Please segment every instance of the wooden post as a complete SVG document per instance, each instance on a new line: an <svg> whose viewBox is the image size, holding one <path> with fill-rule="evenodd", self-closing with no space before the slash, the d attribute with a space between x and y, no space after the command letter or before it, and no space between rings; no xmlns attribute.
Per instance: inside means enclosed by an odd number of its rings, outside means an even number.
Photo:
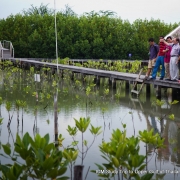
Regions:
<svg viewBox="0 0 180 180"><path fill-rule="evenodd" d="M64 77L64 73L62 69L60 70L61 78L63 78Z"/></svg>
<svg viewBox="0 0 180 180"><path fill-rule="evenodd" d="M172 88L172 101L180 99L180 90L177 88Z"/></svg>
<svg viewBox="0 0 180 180"><path fill-rule="evenodd" d="M116 89L116 79L113 78L112 83L113 90L114 89Z"/></svg>
<svg viewBox="0 0 180 180"><path fill-rule="evenodd" d="M161 99L161 86L157 86L156 91L156 97L159 99Z"/></svg>
<svg viewBox="0 0 180 180"><path fill-rule="evenodd" d="M55 142L55 146L59 145L58 144L58 103L57 105L58 98L57 100L58 96L58 92L56 92L54 96L54 130Z"/></svg>
<svg viewBox="0 0 180 180"><path fill-rule="evenodd" d="M72 70L71 79L72 80L74 80L74 76L75 74Z"/></svg>
<svg viewBox="0 0 180 180"><path fill-rule="evenodd" d="M86 75L84 74L80 74L82 75L81 78L82 76L82 81L85 82L85 79Z"/></svg>
<svg viewBox="0 0 180 180"><path fill-rule="evenodd" d="M146 84L146 98L149 97L150 97L150 84Z"/></svg>
<svg viewBox="0 0 180 180"><path fill-rule="evenodd" d="M125 96L128 96L129 94L129 81L125 81Z"/></svg>
<svg viewBox="0 0 180 180"><path fill-rule="evenodd" d="M55 73L55 69L53 68L51 70L53 76Z"/></svg>
<svg viewBox="0 0 180 180"><path fill-rule="evenodd" d="M129 81L125 81L125 89L129 91Z"/></svg>
<svg viewBox="0 0 180 180"><path fill-rule="evenodd" d="M100 85L100 77L98 76L97 75L94 79L94 83L98 86Z"/></svg>
<svg viewBox="0 0 180 180"><path fill-rule="evenodd" d="M83 180L83 170L84 166L80 165L75 165L74 168L74 180Z"/></svg>
<svg viewBox="0 0 180 180"><path fill-rule="evenodd" d="M116 89L116 80L113 78L109 78L109 86L113 88L114 89Z"/></svg>

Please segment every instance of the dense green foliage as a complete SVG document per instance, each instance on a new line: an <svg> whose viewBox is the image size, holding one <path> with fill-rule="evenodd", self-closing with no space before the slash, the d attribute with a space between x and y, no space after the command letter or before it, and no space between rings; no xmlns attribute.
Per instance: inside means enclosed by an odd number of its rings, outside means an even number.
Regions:
<svg viewBox="0 0 180 180"><path fill-rule="evenodd" d="M147 59L148 44L147 39L153 36L157 42L160 35L165 35L179 25L177 24L166 24L159 20L144 20L138 19L131 24L128 20L123 20L115 16L113 12L108 11L96 13L93 11L80 16L77 15L67 6L65 11L57 12L57 19L58 43L59 58L63 58L67 57L77 59L75 58L90 59L127 59L130 52L132 55L132 59ZM47 9L47 6L41 5L39 9L33 6L28 10L23 12L23 14L11 15L5 19L0 19L0 39L12 41L15 49L15 57L48 58L55 58L55 41L54 18L53 11Z"/></svg>

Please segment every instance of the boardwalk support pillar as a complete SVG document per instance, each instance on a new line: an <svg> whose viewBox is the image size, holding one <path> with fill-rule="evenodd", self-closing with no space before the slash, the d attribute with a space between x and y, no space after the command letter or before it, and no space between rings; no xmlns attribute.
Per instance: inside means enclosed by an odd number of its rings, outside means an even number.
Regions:
<svg viewBox="0 0 180 180"><path fill-rule="evenodd" d="M71 78L71 80L74 80L75 73L72 71Z"/></svg>
<svg viewBox="0 0 180 180"><path fill-rule="evenodd" d="M110 77L109 80L109 86L111 86L114 90L116 87L116 80L115 79Z"/></svg>
<svg viewBox="0 0 180 180"><path fill-rule="evenodd" d="M129 81L125 81L125 89L129 91Z"/></svg>
<svg viewBox="0 0 180 180"><path fill-rule="evenodd" d="M156 89L156 97L160 99L161 99L161 86L157 86Z"/></svg>
<svg viewBox="0 0 180 180"><path fill-rule="evenodd" d="M60 70L61 78L63 78L64 77L64 73L62 69Z"/></svg>
<svg viewBox="0 0 180 180"><path fill-rule="evenodd" d="M100 77L98 76L97 75L94 79L94 83L98 86L100 85Z"/></svg>
<svg viewBox="0 0 180 180"><path fill-rule="evenodd" d="M52 75L56 74L55 73L55 68L52 68L51 71Z"/></svg>
<svg viewBox="0 0 180 180"><path fill-rule="evenodd" d="M150 84L146 84L146 95L149 96L150 94Z"/></svg>
<svg viewBox="0 0 180 180"><path fill-rule="evenodd" d="M85 74L82 74L82 81L85 82L86 76Z"/></svg>

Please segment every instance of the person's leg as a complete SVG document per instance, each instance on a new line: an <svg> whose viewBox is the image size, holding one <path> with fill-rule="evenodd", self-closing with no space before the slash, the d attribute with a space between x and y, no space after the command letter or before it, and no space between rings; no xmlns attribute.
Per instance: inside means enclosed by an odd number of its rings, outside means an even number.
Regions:
<svg viewBox="0 0 180 180"><path fill-rule="evenodd" d="M149 77L150 74L152 69L150 68L149 67L146 75L147 76Z"/></svg>
<svg viewBox="0 0 180 180"><path fill-rule="evenodd" d="M171 79L172 81L173 73L173 57L171 57L170 62L170 73Z"/></svg>
<svg viewBox="0 0 180 180"><path fill-rule="evenodd" d="M175 71L174 70L175 76L175 80L179 80L179 71L178 64L176 62L178 61L178 57L175 57L175 67L174 65Z"/></svg>
<svg viewBox="0 0 180 180"><path fill-rule="evenodd" d="M171 79L170 72L170 63L166 63L167 65L167 78L170 79Z"/></svg>
<svg viewBox="0 0 180 180"><path fill-rule="evenodd" d="M156 79L156 75L159 67L161 63L160 58L160 57L159 55L156 61L155 65L153 69L152 75L152 79Z"/></svg>
<svg viewBox="0 0 180 180"><path fill-rule="evenodd" d="M162 67L160 79L163 79L165 75L165 71L164 62L164 57L162 56L160 56L160 59Z"/></svg>
<svg viewBox="0 0 180 180"><path fill-rule="evenodd" d="M148 78L152 70L152 60L149 60L148 65L148 69L146 74L145 79Z"/></svg>
<svg viewBox="0 0 180 180"><path fill-rule="evenodd" d="M177 65L176 64L176 57L171 57L170 64L171 62L170 67L171 80L175 80L176 79L176 75L175 70Z"/></svg>

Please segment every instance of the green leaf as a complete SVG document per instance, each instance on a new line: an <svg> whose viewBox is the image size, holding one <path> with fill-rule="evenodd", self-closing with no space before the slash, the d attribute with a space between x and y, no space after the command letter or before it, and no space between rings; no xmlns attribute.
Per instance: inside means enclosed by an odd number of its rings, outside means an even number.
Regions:
<svg viewBox="0 0 180 180"><path fill-rule="evenodd" d="M113 157L112 160L113 163L116 168L118 168L120 164L119 163L118 159L115 157Z"/></svg>
<svg viewBox="0 0 180 180"><path fill-rule="evenodd" d="M50 143L49 142L49 138L50 140L49 135L50 134L46 134L44 137L45 141L46 139L46 144Z"/></svg>
<svg viewBox="0 0 180 180"><path fill-rule="evenodd" d="M170 105L176 104L180 101L175 100L169 104L172 104Z"/></svg>
<svg viewBox="0 0 180 180"><path fill-rule="evenodd" d="M22 141L23 143L25 148L27 149L29 144L29 134L27 132L23 137Z"/></svg>
<svg viewBox="0 0 180 180"><path fill-rule="evenodd" d="M49 177L53 179L55 179L56 178L58 174L58 170L56 168L54 169L50 169L52 170L48 172L47 175Z"/></svg>
<svg viewBox="0 0 180 180"><path fill-rule="evenodd" d="M60 176L64 174L66 172L67 168L65 167L63 167L59 169L58 172L58 176Z"/></svg>
<svg viewBox="0 0 180 180"><path fill-rule="evenodd" d="M141 180L151 180L151 178L152 178L154 174L152 174L148 173L144 175L141 177Z"/></svg>
<svg viewBox="0 0 180 180"><path fill-rule="evenodd" d="M57 178L57 180L69 180L69 177L64 176L64 177Z"/></svg>
<svg viewBox="0 0 180 180"><path fill-rule="evenodd" d="M11 153L11 150L9 146L7 145L2 145L4 152L8 155L12 154Z"/></svg>
<svg viewBox="0 0 180 180"><path fill-rule="evenodd" d="M168 119L174 120L175 116L174 118L174 114L170 114L168 117L170 118Z"/></svg>
<svg viewBox="0 0 180 180"><path fill-rule="evenodd" d="M54 162L52 157L47 157L49 158L46 158L42 165L44 171L45 171L52 168L53 166L53 164Z"/></svg>

